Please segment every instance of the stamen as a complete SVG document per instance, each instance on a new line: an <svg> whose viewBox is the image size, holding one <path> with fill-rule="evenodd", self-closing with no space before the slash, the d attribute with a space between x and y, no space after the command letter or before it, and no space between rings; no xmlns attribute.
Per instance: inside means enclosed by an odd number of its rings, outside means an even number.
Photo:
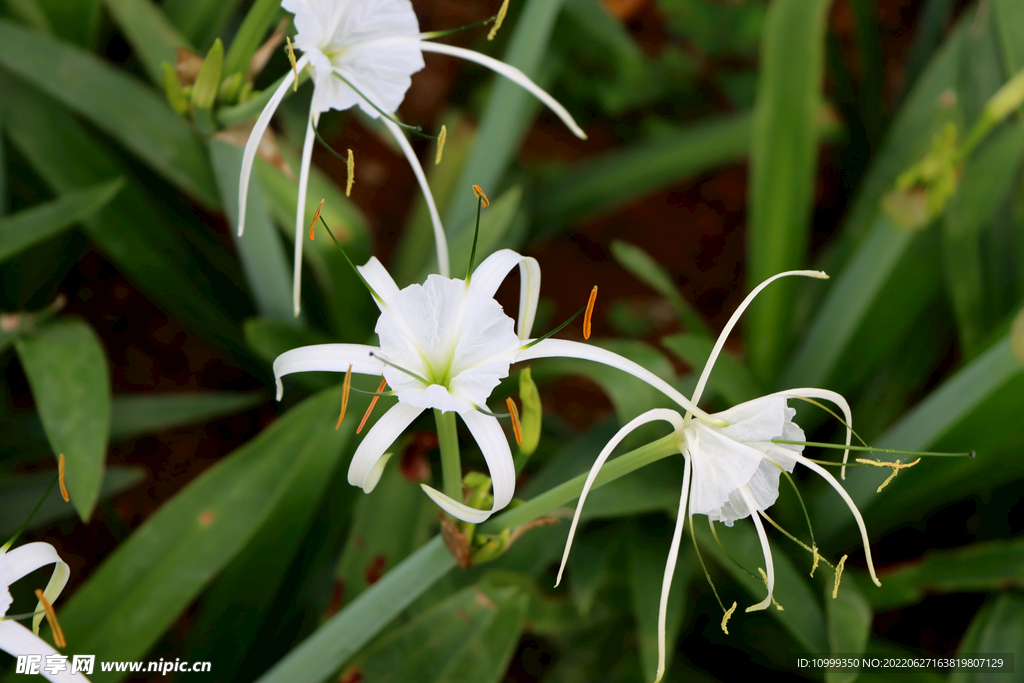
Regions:
<svg viewBox="0 0 1024 683"><path fill-rule="evenodd" d="M347 168L346 197L350 197L352 188L354 184L355 164L353 151L348 148Z"/></svg>
<svg viewBox="0 0 1024 683"><path fill-rule="evenodd" d="M598 290L598 286L596 284L591 291L587 305L583 323L583 334L585 340L589 340L591 333L591 323Z"/></svg>
<svg viewBox="0 0 1024 683"><path fill-rule="evenodd" d="M409 125L397 120L393 115L386 112L365 95L354 85L347 79L335 70L334 75L340 79L365 101L371 105L379 114L396 125L414 135L427 139L436 140L438 137L424 133L422 127Z"/></svg>
<svg viewBox="0 0 1024 683"><path fill-rule="evenodd" d="M445 142L447 133L445 125L442 125L440 133L438 137L437 145L437 149L435 161L435 165L439 165L441 162Z"/></svg>
<svg viewBox="0 0 1024 683"><path fill-rule="evenodd" d="M320 221L328 232L332 240L344 257L346 261L363 284L377 301L383 303L383 300L366 280L358 269L353 263L334 235L322 216L320 216Z"/></svg>
<svg viewBox="0 0 1024 683"><path fill-rule="evenodd" d="M720 607L726 614L723 620L723 629L728 635L728 631L724 629L726 623L736 607L735 601L732 607L727 612L724 606L711 579L699 549L693 526L693 515L690 513L689 518L690 534L695 552L703 571L705 578L713 593Z"/></svg>
<svg viewBox="0 0 1024 683"><path fill-rule="evenodd" d="M297 63L292 43L290 37L286 36L288 57L294 73L294 77L293 92L297 92L299 80L299 75L297 69Z"/></svg>
<svg viewBox="0 0 1024 683"><path fill-rule="evenodd" d="M343 390L341 402L341 411L336 426L336 430L339 429L345 416L348 404L351 387L351 382L353 365L350 363L343 382Z"/></svg>
<svg viewBox="0 0 1024 683"><path fill-rule="evenodd" d="M721 542L714 525L714 521L708 518L710 530L715 540L720 549L727 558L738 568L752 578L756 579L757 577L748 570L737 560L731 555Z"/></svg>
<svg viewBox="0 0 1024 683"><path fill-rule="evenodd" d="M503 22L506 16L509 4L509 0L504 0L495 18L495 22L487 37L488 41L493 41Z"/></svg>
<svg viewBox="0 0 1024 683"><path fill-rule="evenodd" d="M431 385L433 383L414 372L385 359L378 355L370 351L369 355L379 360L386 365L393 367L421 382L427 386ZM379 388L377 392L381 392Z"/></svg>
<svg viewBox="0 0 1024 683"><path fill-rule="evenodd" d="M815 558L813 562L812 573L819 562L823 563L830 568L835 568L829 561L820 556L817 550L817 545L813 547L809 546L782 527L762 510L757 512L759 512L760 516L772 525L776 529L785 535L789 539L801 547L807 552L812 554Z"/></svg>
<svg viewBox="0 0 1024 683"><path fill-rule="evenodd" d="M898 459L894 462L888 462L857 458L855 462L870 466L881 467L887 467L892 469L890 476L877 488L876 493L880 493L896 476L899 470L913 466L919 463L921 459L920 457L911 463L902 464Z"/></svg>
<svg viewBox="0 0 1024 683"><path fill-rule="evenodd" d="M784 445L799 445L812 447L829 448L840 450L845 450L902 455L913 455L921 457L975 457L975 452L935 452L909 451L893 449L886 449L868 446L860 446L837 444L822 442L809 442L772 439L772 443ZM857 462L864 462L862 459Z"/></svg>
<svg viewBox="0 0 1024 683"><path fill-rule="evenodd" d="M380 396L374 396L358 427L357 426L356 434L360 434L366 422L373 410ZM377 391L378 393L384 390L387 383L385 378L382 377L382 379Z"/></svg>
<svg viewBox="0 0 1024 683"><path fill-rule="evenodd" d="M57 648L64 648L68 645L56 615L55 611L50 603L45 596L42 589L35 589L35 595L44 608L46 618L51 628L53 637L54 643Z"/></svg>
<svg viewBox="0 0 1024 683"><path fill-rule="evenodd" d="M506 404L509 410L512 422L513 430L517 445L521 446L523 441L523 433L516 404L511 397L506 397Z"/></svg>
<svg viewBox="0 0 1024 683"><path fill-rule="evenodd" d="M766 573L763 568L759 567L758 566L758 570L761 576L762 581L764 582L767 588L768 582L768 578ZM784 608L778 603L773 594L771 596L772 604L776 607L778 611L784 611Z"/></svg>
<svg viewBox="0 0 1024 683"><path fill-rule="evenodd" d="M520 350L525 350L555 335L575 320L577 317L585 312L586 307L582 307L572 316L562 324L548 333L522 346Z"/></svg>
<svg viewBox="0 0 1024 683"><path fill-rule="evenodd" d="M474 184L472 187L474 194L480 201L483 208L487 208L490 203L488 198L479 185Z"/></svg>
<svg viewBox="0 0 1024 683"><path fill-rule="evenodd" d="M845 562L848 556L844 554L843 556L837 564L835 568L835 578L832 595L833 600L837 598L838 591L840 584L841 578L844 568Z"/></svg>
<svg viewBox="0 0 1024 683"><path fill-rule="evenodd" d="M813 554L813 558L812 567L810 573L810 577L813 578L816 569L819 563L820 557L818 548L815 544L812 548Z"/></svg>
<svg viewBox="0 0 1024 683"><path fill-rule="evenodd" d="M65 458L64 454L60 454L58 464L58 478L61 495L65 502L69 502L69 495L65 483Z"/></svg>
<svg viewBox="0 0 1024 683"><path fill-rule="evenodd" d="M726 611L724 613L721 623L721 628L726 635L730 634L727 628L727 623L735 611L737 607L737 602L734 601L731 607Z"/></svg>
<svg viewBox="0 0 1024 683"><path fill-rule="evenodd" d="M310 239L313 240L315 239L314 234L314 228L319 219L325 201L323 198L320 202L310 226L309 235Z"/></svg>

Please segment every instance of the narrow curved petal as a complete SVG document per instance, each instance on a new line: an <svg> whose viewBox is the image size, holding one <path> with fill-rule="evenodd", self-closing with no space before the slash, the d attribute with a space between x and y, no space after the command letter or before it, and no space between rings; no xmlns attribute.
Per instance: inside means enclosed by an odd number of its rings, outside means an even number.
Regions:
<svg viewBox="0 0 1024 683"><path fill-rule="evenodd" d="M22 655L41 655L43 659L42 664L46 663L45 656L59 654L51 645L32 633L29 629L14 621L6 620L0 620L0 649L16 657ZM70 674L70 663L67 670L53 674L47 673L41 664L39 673L45 678L56 683L89 683L87 678L80 673Z"/></svg>
<svg viewBox="0 0 1024 683"><path fill-rule="evenodd" d="M771 551L763 525L758 514L759 510L757 504L745 486L738 489L750 512L750 516L756 528L761 545L766 567L767 586L768 594L762 602L746 608L745 612L749 612L767 609L771 605L774 586L774 569Z"/></svg>
<svg viewBox="0 0 1024 683"><path fill-rule="evenodd" d="M592 361L620 369L646 382L663 393L685 409L709 424L719 426L726 426L726 424L703 411L668 383L653 373L633 361L607 350L594 346L568 340L549 338L521 351L516 355L515 362L548 357L566 357Z"/></svg>
<svg viewBox="0 0 1024 683"><path fill-rule="evenodd" d="M829 278L824 272L818 271L802 270L804 271L789 271L777 274L764 281L751 291L732 315L720 334L700 376L693 395L693 403L699 403L701 397L711 371L723 347L728 336L737 323L742 314L750 304L763 289L776 280L788 276L802 276L820 279L825 279Z"/></svg>
<svg viewBox="0 0 1024 683"><path fill-rule="evenodd" d="M422 413L423 409L400 402L386 412L370 430L360 444L355 453L348 472L348 480L350 484L361 487L367 493L371 492L379 480L381 471L374 468L386 451L409 425Z"/></svg>
<svg viewBox="0 0 1024 683"><path fill-rule="evenodd" d="M385 117L381 117L381 119L395 138L409 162L420 186L427 204L433 226L437 256L440 274L445 277L450 277L450 268L448 248L445 232L430 188L421 165L411 145L400 128L392 121Z"/></svg>
<svg viewBox="0 0 1024 683"><path fill-rule="evenodd" d="M539 264L534 258L521 255L509 249L502 249L492 254L480 264L472 274L470 289L480 293L488 298L493 298L497 290L512 268L518 265L520 269L521 287L517 334L522 341L529 338L535 318L540 289L541 275Z"/></svg>
<svg viewBox="0 0 1024 683"><path fill-rule="evenodd" d="M282 377L291 373L313 371L346 372L351 364L353 372L362 374L381 375L385 366L382 362L370 356L371 352L379 353L380 349L369 345L347 344L324 344L296 348L282 354L275 359L273 366L277 390L276 399L280 401L283 395Z"/></svg>
<svg viewBox="0 0 1024 683"><path fill-rule="evenodd" d="M59 556L54 548L50 544L42 542L35 542L20 546L0 556L10 571L7 580L12 583L41 567L54 564L55 568L44 591L44 596L51 604L55 602L65 586L70 575L69 567ZM37 613L33 619L33 630L36 634L44 616L42 612L42 602L36 608Z"/></svg>
<svg viewBox="0 0 1024 683"><path fill-rule="evenodd" d="M626 436L639 427L650 422L658 420L666 421L672 424L677 434L681 434L684 426L682 416L674 410L664 409L654 409L644 413L630 421L617 432L601 451L590 471L581 492L570 528L555 586L559 585L567 562L575 532L579 522L586 498L596 479L601 469L613 451ZM687 460L686 472L689 472L689 460ZM684 485L684 492L689 488Z"/></svg>
<svg viewBox="0 0 1024 683"><path fill-rule="evenodd" d="M515 474L512 456L506 437L497 419L476 411L460 412L460 414L480 448L487 464L492 483L492 489L494 501L490 511L479 510L468 506L426 485L421 485L429 497L444 510L455 517L474 524L481 523L490 517L493 513L506 507L514 494Z"/></svg>
<svg viewBox="0 0 1024 683"><path fill-rule="evenodd" d="M870 546L865 524L859 510L850 496L838 481L826 470L817 464L800 455L797 454L793 456L797 461L821 476L834 488L848 505L858 525L864 546L866 559L870 575L873 581L878 586L882 585L876 575L871 555Z"/></svg>
<svg viewBox="0 0 1024 683"><path fill-rule="evenodd" d="M306 200L312 153L315 140L314 127L318 121L320 114L311 107L302 153L298 189L296 220L296 232L294 250L293 299L295 316L299 316L300 310L302 255L305 232L307 228L305 221Z"/></svg>
<svg viewBox="0 0 1024 683"><path fill-rule="evenodd" d="M245 224L247 197L251 172L259 144L276 110L285 96L291 88L295 77L295 71L289 71L259 116L249 137L244 150L239 185L239 217L238 236L242 236ZM309 57L305 55L296 63L296 70L301 72L309 62Z"/></svg>
<svg viewBox="0 0 1024 683"><path fill-rule="evenodd" d="M659 605L658 630L658 665L655 683L659 683L663 676L666 668L666 647L667 613L669 595L676 566L683 528L685 524L689 489L691 477L691 467L690 458L686 458L685 462L682 489L676 523L664 574Z"/></svg>
<svg viewBox="0 0 1024 683"><path fill-rule="evenodd" d="M490 69L516 83L528 91L540 100L562 120L579 139L587 139L587 135L577 124L565 108L518 69L498 60L474 51L445 44L423 41L420 48L425 52L433 52L457 57L477 63Z"/></svg>
<svg viewBox="0 0 1024 683"><path fill-rule="evenodd" d="M826 400L836 405L842 410L846 424L846 436L845 445L850 446L852 434L852 411L846 399L840 394L829 390L816 388L799 388L774 393L769 396L779 396L801 398L809 398ZM844 453L843 460L844 465L841 469L841 478L845 479L846 464L850 450L846 449Z"/></svg>
<svg viewBox="0 0 1024 683"><path fill-rule="evenodd" d="M383 312L383 306L392 306L400 291L393 279L377 258L373 256L363 266L357 266L358 271L381 300L376 302Z"/></svg>

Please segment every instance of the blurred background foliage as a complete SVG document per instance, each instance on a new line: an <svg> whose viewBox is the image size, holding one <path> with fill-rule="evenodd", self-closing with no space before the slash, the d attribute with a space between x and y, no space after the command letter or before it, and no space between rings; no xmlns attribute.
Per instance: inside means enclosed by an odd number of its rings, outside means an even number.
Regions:
<svg viewBox="0 0 1024 683"><path fill-rule="evenodd" d="M591 137L580 143L526 93L474 66L429 54L399 113L412 124L450 131L444 161L428 171L458 264L468 257L474 205L467 188L480 183L494 200L481 228L484 253L508 246L538 257L544 272L541 328L576 310L596 281L601 287L596 340L689 390L720 326L752 285L781 270L814 266L832 274L830 282L777 283L758 300L712 376L706 404L716 410L782 387L821 386L848 396L860 436L883 448L977 451L977 458L926 461L875 492L888 472L854 468L844 482L865 515L884 585L870 585L852 519L822 482L798 476L824 555L851 555L838 600L799 547L774 533L778 599L787 609L734 616L728 636L693 551L684 543L669 609L670 680L729 680L792 667L790 653L1014 653L1022 665L1024 414L1024 131L1014 79L1024 68L1024 4L1016 0L513 0L506 26L492 44L477 30L450 39L518 65L567 106ZM0 422L0 529L13 533L53 482L54 454L66 454L71 506L49 493L28 535L53 543L72 567L72 591L59 612L73 651L109 660L172 658L212 661L215 681L652 681L656 665L657 597L678 499L682 459L662 460L594 492L562 588L552 589L566 524L531 529L495 561L462 571L437 536L437 512L416 485L440 475L432 425L414 425L372 496L348 486L344 472L357 442L351 420L335 431L340 377L296 375L282 405L272 402L270 363L284 349L331 340L364 343L373 332L374 308L327 239L307 244L303 317L292 318L288 287L297 154L311 87L287 98L254 175L246 238L234 238L240 146L273 84L289 67L279 42L294 30L276 0L1 0L0 5ZM402 284L418 281L432 268L430 221L409 167L375 123L354 112L331 112L320 129L335 148L355 150L358 176L351 201L340 191L345 166L318 147L310 193L357 262L377 254ZM554 360L533 365L545 411L541 441L518 482L517 497L528 500L585 471L618 425L665 399L628 375L578 362ZM723 546L696 530L712 579L727 603L759 600L764 584L748 575L761 561L753 530L743 524L721 532ZM424 31L461 26L490 16L500 3L414 1ZM975 680L969 672L891 671L832 673L796 672L815 681ZM837 437L828 415L801 404L798 418L813 441ZM787 489L771 511L784 528L802 529L801 505ZM480 527L483 534L526 523L513 510ZM494 398L519 393L515 371Z"/></svg>

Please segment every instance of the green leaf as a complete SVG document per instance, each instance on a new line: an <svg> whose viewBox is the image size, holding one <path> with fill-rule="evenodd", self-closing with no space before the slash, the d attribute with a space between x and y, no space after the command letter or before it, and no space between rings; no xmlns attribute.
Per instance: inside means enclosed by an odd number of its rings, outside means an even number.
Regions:
<svg viewBox="0 0 1024 683"><path fill-rule="evenodd" d="M208 158L201 142L186 122L169 108L163 96L144 86L131 76L86 52L0 19L0 67L32 84L83 116L123 145L171 182L210 208L218 206Z"/></svg>
<svg viewBox="0 0 1024 683"><path fill-rule="evenodd" d="M798 570L784 553L774 549L772 553L775 573L774 597L785 609L780 611L773 606L765 611L782 626L807 653L823 653L828 651L824 614L802 570ZM756 531L751 523L743 522L731 529L718 524L716 530L728 554L719 546L710 532L703 524L695 526L701 553L712 558L740 584L755 601L760 602L766 594L765 582L757 575L757 567L764 567L764 559ZM741 602L729 623L730 628L740 628L740 622L745 619L754 619L758 616L744 613L744 606ZM738 567L729 556L741 564L743 568Z"/></svg>
<svg viewBox="0 0 1024 683"><path fill-rule="evenodd" d="M645 681L654 681L657 676L659 607L664 574L666 570L667 550L664 543L638 533L633 536L629 545L629 583L632 611L636 626L636 636L639 646L643 677ZM698 565L691 547L681 546L668 600L666 627L666 671L670 668L686 609L686 599L690 582Z"/></svg>
<svg viewBox="0 0 1024 683"><path fill-rule="evenodd" d="M45 12L49 19L49 23L54 34L59 38L87 49L91 49L95 43L100 17L100 0L38 0L38 4Z"/></svg>
<svg viewBox="0 0 1024 683"><path fill-rule="evenodd" d="M239 255L249 288L260 316L296 324L292 299L292 280L289 261L269 210L259 177L251 178L248 197L246 234L238 238L235 228L239 221L238 194L243 150L231 142L211 138L209 145L210 156L229 226L229 230Z"/></svg>
<svg viewBox="0 0 1024 683"><path fill-rule="evenodd" d="M87 189L70 192L56 200L29 208L0 219L0 261L4 261L32 246L60 234L80 221L91 216L111 201L125 185L121 178Z"/></svg>
<svg viewBox="0 0 1024 683"><path fill-rule="evenodd" d="M156 303L199 334L216 340L235 350L241 350L241 336L236 324L206 292L236 293L245 299L233 281L230 270L221 275L221 268L205 268L192 252L176 238L172 221L150 200L139 183L131 181L108 206L84 224L88 236L132 283ZM36 94L33 90L0 73L0 87L6 95L0 102L4 109L5 132L18 150L55 193L63 194L122 176L131 178L132 174L66 111Z"/></svg>
<svg viewBox="0 0 1024 683"><path fill-rule="evenodd" d="M193 85L191 100L193 107L198 110L209 110L215 102L220 86L222 73L224 52L223 44L218 37L204 59L202 66Z"/></svg>
<svg viewBox="0 0 1024 683"><path fill-rule="evenodd" d="M922 602L928 595L964 592L980 592L993 591L1024 585L1024 541L1018 538L975 543L951 550L931 551L914 563L901 566L883 575L881 588L873 590L868 594L875 609L883 612Z"/></svg>
<svg viewBox="0 0 1024 683"><path fill-rule="evenodd" d="M700 122L601 154L567 168L561 177L549 179L538 190L536 213L540 219L551 225L568 225L588 215L609 210L708 169L744 158L749 150L753 117L750 113L744 112Z"/></svg>
<svg viewBox="0 0 1024 683"><path fill-rule="evenodd" d="M171 22L196 45L204 47L214 41L239 3L239 0L164 0L163 10Z"/></svg>
<svg viewBox="0 0 1024 683"><path fill-rule="evenodd" d="M105 353L101 342L91 326L81 320L64 320L51 323L33 334L18 338L15 345L34 397L46 435L55 455L63 454L66 459L66 478L67 488L78 514L84 521L88 521L97 502L102 481L110 420L110 380Z"/></svg>
<svg viewBox="0 0 1024 683"><path fill-rule="evenodd" d="M344 610L328 620L312 635L295 648L282 660L259 679L257 683L291 683L298 680L316 683L329 679L386 625L436 581L456 566L454 559L438 535L414 553L375 584L372 590L366 591Z"/></svg>
<svg viewBox="0 0 1024 683"><path fill-rule="evenodd" d="M841 585L834 599L831 595L833 586L826 586L825 602L830 652L834 655L859 655L865 652L872 627L873 614L871 606L854 581L847 581ZM852 683L860 676L858 671L826 671L825 676L826 683Z"/></svg>
<svg viewBox="0 0 1024 683"><path fill-rule="evenodd" d="M436 530L436 508L423 493L418 483L407 479L401 472L397 462L389 462L372 495L360 495L356 504L351 528L336 571L336 578L343 584L345 605L350 602L397 565L430 538L430 533ZM390 449L400 456L402 449L400 445Z"/></svg>
<svg viewBox="0 0 1024 683"><path fill-rule="evenodd" d="M613 255L618 262L635 277L646 284L667 299L686 328L692 333L701 337L712 338L711 332L703 318L680 294L667 270L646 252L633 244L616 239L611 245Z"/></svg>
<svg viewBox="0 0 1024 683"><path fill-rule="evenodd" d="M251 441L209 469L154 514L119 547L74 595L61 613L61 624L79 652L95 653L98 659L142 658L211 580L234 558L282 500L300 474L315 462L324 463L336 459L347 433L334 430L334 415L341 397L338 390L321 393L294 408ZM93 681L117 681L125 674L95 672Z"/></svg>
<svg viewBox="0 0 1024 683"><path fill-rule="evenodd" d="M977 458L926 458L915 468L900 474L880 493L875 493L885 474L872 468L857 468L848 472L844 486L875 532L879 532L878 523L888 528L909 518L914 519L931 504L943 504L951 498L989 489L1024 473L1024 465L1017 456L1023 440L1019 431L1011 426L1024 406L1024 362L1015 356L1008 335L939 386L872 445L907 450L925 450L978 451ZM851 516L834 514L836 502L830 490L825 495L814 498L810 506L818 537L827 539L851 525Z"/></svg>
<svg viewBox="0 0 1024 683"><path fill-rule="evenodd" d="M151 0L103 0L104 5L125 36L132 48L134 55L138 57L153 83L159 84L164 82L163 63L174 65L177 61L177 48L182 47L192 50L191 46L156 4Z"/></svg>
<svg viewBox="0 0 1024 683"><path fill-rule="evenodd" d="M224 74L241 73L246 73L252 57L262 42L264 37L276 18L280 9L280 2L276 0L256 0L246 15L232 41L224 61ZM175 3L179 5L185 4L189 0L182 0Z"/></svg>
<svg viewBox="0 0 1024 683"><path fill-rule="evenodd" d="M997 654L1012 654L1015 667L1019 667L1024 655L1024 597L1014 592L1007 592L1000 595L981 609L972 621L963 637L957 655L970 657ZM1020 674L1008 673L985 673L966 668L956 668L950 674L948 683L969 683L989 681L1016 681Z"/></svg>
<svg viewBox="0 0 1024 683"><path fill-rule="evenodd" d="M369 648L345 672L356 672L365 683L410 680L427 682L458 681L487 683L500 681L511 650L509 641L516 641L526 615L528 599L515 585L484 590L477 586L471 586L456 593ZM488 643L486 637L491 634L504 636L496 643Z"/></svg>
<svg viewBox="0 0 1024 683"><path fill-rule="evenodd" d="M53 486L56 476L55 472L41 472L23 475L10 475L0 478L0 537L6 539L18 529L50 488L49 492L27 529L31 530L44 527L74 514L74 508L63 500L57 486ZM138 467L115 467L106 467L98 500L104 501L139 484L146 478L146 471Z"/></svg>
<svg viewBox="0 0 1024 683"><path fill-rule="evenodd" d="M1012 0L993 0L994 19L999 36L1003 55L1003 63L1006 74L1011 75L1024 68L1024 23L1024 6Z"/></svg>
<svg viewBox="0 0 1024 683"><path fill-rule="evenodd" d="M450 207L443 217L450 245L471 239L476 202L458 200L459 188L469 188L475 184L491 192L497 191L504 173L516 152L539 105L532 95L506 79L495 76L496 81L479 121L476 144L455 186L456 192ZM563 0L528 0L515 23L512 35L502 61L519 69L532 79L538 75L546 53L548 43ZM436 255L423 260L436 262Z"/></svg>
<svg viewBox="0 0 1024 683"><path fill-rule="evenodd" d="M46 13L40 4L40 0L6 0L7 10L15 17L30 27L38 31L45 33L52 33L53 31L50 21Z"/></svg>
<svg viewBox="0 0 1024 683"><path fill-rule="evenodd" d="M761 64L751 146L750 224L748 238L748 280L756 284L778 273L803 267L808 248L818 143L815 127L822 95L824 38L830 0L777 0L769 6L762 40ZM747 362L754 377L763 385L773 384L790 338L795 283L783 281L764 291L751 306L747 316Z"/></svg>
<svg viewBox="0 0 1024 683"><path fill-rule="evenodd" d="M209 421L224 416L239 413L259 405L267 400L267 395L262 392L211 392L193 393L184 392L159 394L130 394L113 396L110 432L110 439L128 439L185 425Z"/></svg>
<svg viewBox="0 0 1024 683"><path fill-rule="evenodd" d="M283 583L314 520L320 511L320 504L330 485L336 480L352 441L355 424L349 421L331 441L332 447L313 457L306 458L296 470L279 501L246 545L223 571L217 581L203 597L201 610L189 634L189 648L195 659L218 661L218 675L225 680L240 680L239 670L250 666L254 658L251 649L261 629L269 624L275 632L280 632L280 624L269 623L271 606L282 592L287 590ZM342 495L350 501L359 489L349 487ZM351 406L357 411L370 401L364 398ZM286 648L277 646L282 653Z"/></svg>
<svg viewBox="0 0 1024 683"><path fill-rule="evenodd" d="M246 320L244 324L244 332L246 343L253 353L268 365L272 365L275 359L284 352L302 346L330 343L332 340L318 331L270 319L253 317ZM336 373L312 373L298 373L294 375L295 380L310 388L321 389L338 383Z"/></svg>
<svg viewBox="0 0 1024 683"><path fill-rule="evenodd" d="M1024 153L1024 125L1017 124L1000 129L967 161L957 193L949 203L942 225L943 258L946 284L956 315L962 344L967 357L974 357L988 326L988 313L984 257L982 251L982 230L992 221L995 214L1004 204L1010 192Z"/></svg>
<svg viewBox="0 0 1024 683"><path fill-rule="evenodd" d="M735 405L756 398L761 394L748 369L737 359L724 350L719 355L708 382L708 388L721 394L728 404ZM660 340L663 346L680 358L698 372L704 367L710 356L714 344L711 339L693 334L667 335Z"/></svg>

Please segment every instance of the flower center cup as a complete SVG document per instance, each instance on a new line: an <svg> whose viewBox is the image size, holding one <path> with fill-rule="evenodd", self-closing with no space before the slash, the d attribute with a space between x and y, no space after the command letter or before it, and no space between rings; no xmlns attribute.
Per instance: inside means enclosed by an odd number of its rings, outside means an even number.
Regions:
<svg viewBox="0 0 1024 683"><path fill-rule="evenodd" d="M515 332L514 322L494 299L474 291L461 280L431 274L423 285L413 284L402 290L392 299L378 320L375 330L379 336L382 359L392 364L385 368L384 375L399 401L421 408L437 408L443 411L467 412L484 406L491 392L506 377L521 343ZM400 366L420 376L416 377L394 366Z"/></svg>

